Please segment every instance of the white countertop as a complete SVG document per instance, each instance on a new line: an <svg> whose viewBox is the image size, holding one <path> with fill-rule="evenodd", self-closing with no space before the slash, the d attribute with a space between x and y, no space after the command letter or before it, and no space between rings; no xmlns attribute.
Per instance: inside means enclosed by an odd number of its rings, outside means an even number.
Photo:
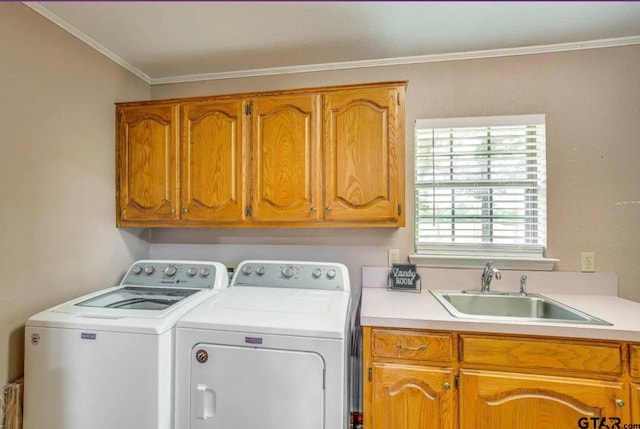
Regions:
<svg viewBox="0 0 640 429"><path fill-rule="evenodd" d="M434 330L450 330L472 332L502 333L581 338L629 341L640 341L640 303L609 295L569 294L552 294L546 293L542 295L609 322L611 326L564 323L493 321L455 318L451 315L426 288L419 293L388 290L380 287L364 287L362 291L362 301L360 322L362 326L370 326L404 328L414 328Z"/></svg>

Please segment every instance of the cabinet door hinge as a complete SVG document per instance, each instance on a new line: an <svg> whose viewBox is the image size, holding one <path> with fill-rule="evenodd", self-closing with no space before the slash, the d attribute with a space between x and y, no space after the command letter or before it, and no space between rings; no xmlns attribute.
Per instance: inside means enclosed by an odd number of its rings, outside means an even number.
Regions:
<svg viewBox="0 0 640 429"><path fill-rule="evenodd" d="M454 387L456 390L459 389L459 374L456 374L454 377Z"/></svg>
<svg viewBox="0 0 640 429"><path fill-rule="evenodd" d="M368 368L368 381L371 382L372 380L372 368L370 368L372 367Z"/></svg>
<svg viewBox="0 0 640 429"><path fill-rule="evenodd" d="M250 217L251 217L252 213L252 211L251 206L247 206L245 210L245 216Z"/></svg>
<svg viewBox="0 0 640 429"><path fill-rule="evenodd" d="M398 204L398 216L401 216L402 214L402 208L401 204Z"/></svg>
<svg viewBox="0 0 640 429"><path fill-rule="evenodd" d="M252 108L251 104L246 104L245 107L245 113L246 115L250 115L252 112Z"/></svg>

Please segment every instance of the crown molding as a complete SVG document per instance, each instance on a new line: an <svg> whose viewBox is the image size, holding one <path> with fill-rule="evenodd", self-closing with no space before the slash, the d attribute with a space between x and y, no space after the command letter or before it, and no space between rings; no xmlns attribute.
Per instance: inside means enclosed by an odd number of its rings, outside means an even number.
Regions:
<svg viewBox="0 0 640 429"><path fill-rule="evenodd" d="M49 20L105 56L135 75L147 83L152 84L152 78L113 52L90 37L37 2L22 2L23 4Z"/></svg>
<svg viewBox="0 0 640 429"><path fill-rule="evenodd" d="M465 60L526 55L550 53L591 49L614 47L640 44L640 36L632 36L632 37L616 38L557 44L510 48L506 48L463 52L390 58L306 65L269 68L177 76L151 79L151 85L193 82L197 81L226 79L313 72L402 65Z"/></svg>
<svg viewBox="0 0 640 429"><path fill-rule="evenodd" d="M132 73L150 85L156 85L227 79L289 74L390 66L452 61L539 54L623 46L640 44L640 36L635 36L556 44L511 48L505 48L463 52L414 56L377 59L303 65L222 72L188 75L183 75L153 78L137 68L37 2L28 2L22 2L27 6Z"/></svg>

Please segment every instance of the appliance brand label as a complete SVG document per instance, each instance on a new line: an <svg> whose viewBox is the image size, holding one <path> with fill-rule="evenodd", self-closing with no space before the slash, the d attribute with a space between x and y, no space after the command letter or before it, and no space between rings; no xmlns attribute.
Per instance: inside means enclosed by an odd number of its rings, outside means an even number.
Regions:
<svg viewBox="0 0 640 429"><path fill-rule="evenodd" d="M261 344L263 343L263 339L259 337L245 337L245 343L250 344Z"/></svg>
<svg viewBox="0 0 640 429"><path fill-rule="evenodd" d="M90 340L96 340L97 336L97 334L95 333L88 333L82 332L81 335L81 339Z"/></svg>
<svg viewBox="0 0 640 429"><path fill-rule="evenodd" d="M34 345L38 345L40 341L40 337L39 334L35 333L34 332L31 336L31 344Z"/></svg>

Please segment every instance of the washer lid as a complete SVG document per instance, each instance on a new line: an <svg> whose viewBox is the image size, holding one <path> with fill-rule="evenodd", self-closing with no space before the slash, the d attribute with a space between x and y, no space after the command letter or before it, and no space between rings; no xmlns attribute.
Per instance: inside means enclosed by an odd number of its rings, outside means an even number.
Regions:
<svg viewBox="0 0 640 429"><path fill-rule="evenodd" d="M137 310L164 310L199 291L198 289L175 288L161 287L163 288L143 287L136 287L126 286L79 302L73 305L84 307L111 308Z"/></svg>
<svg viewBox="0 0 640 429"><path fill-rule="evenodd" d="M31 326L85 330L105 331L135 333L160 334L174 328L179 317L210 297L222 291L214 289L201 289L164 309L132 309L112 307L97 307L77 305L76 304L104 296L124 288L120 286L81 297L33 315L27 320L26 325Z"/></svg>
<svg viewBox="0 0 640 429"><path fill-rule="evenodd" d="M347 335L350 298L349 292L320 290L273 288L262 287L243 287L230 289L209 299L184 316L177 324L178 328L190 328L229 331L237 331L299 336L343 339Z"/></svg>

